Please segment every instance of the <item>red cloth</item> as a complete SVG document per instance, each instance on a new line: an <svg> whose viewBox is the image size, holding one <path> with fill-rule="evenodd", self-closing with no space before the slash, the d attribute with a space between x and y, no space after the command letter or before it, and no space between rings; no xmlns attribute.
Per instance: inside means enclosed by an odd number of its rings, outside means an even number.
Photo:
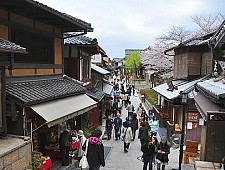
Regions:
<svg viewBox="0 0 225 170"><path fill-rule="evenodd" d="M79 142L74 142L72 145L72 149L75 150L77 150L79 147Z"/></svg>
<svg viewBox="0 0 225 170"><path fill-rule="evenodd" d="M52 161L53 160L49 159L43 164L42 165L43 170L50 170L52 166Z"/></svg>

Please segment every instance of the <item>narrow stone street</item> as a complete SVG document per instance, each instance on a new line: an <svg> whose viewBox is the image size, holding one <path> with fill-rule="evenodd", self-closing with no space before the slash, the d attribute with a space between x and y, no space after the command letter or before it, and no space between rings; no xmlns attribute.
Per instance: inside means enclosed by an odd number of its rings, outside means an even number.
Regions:
<svg viewBox="0 0 225 170"><path fill-rule="evenodd" d="M143 162L142 162L137 158L142 155L141 149L140 142L137 138L130 144L129 152L124 154L123 149L123 143L121 140L115 141L114 137L113 136L111 140L103 140L103 143L106 148L110 148L108 155L106 157L106 166L101 168L103 170L141 170L143 167ZM169 165L166 166L166 170L173 170L178 169L178 165L179 149L177 149L171 148L171 152L169 156ZM134 95L136 96L131 96L131 101L135 108L135 111L138 106L139 106L140 100L137 94ZM187 170L194 170L194 166L190 164L186 165L182 165L182 169ZM126 115L127 117L127 112L125 108L123 106L123 108L121 116L124 122ZM156 170L156 166L154 164L152 169ZM138 130L137 133L138 135Z"/></svg>

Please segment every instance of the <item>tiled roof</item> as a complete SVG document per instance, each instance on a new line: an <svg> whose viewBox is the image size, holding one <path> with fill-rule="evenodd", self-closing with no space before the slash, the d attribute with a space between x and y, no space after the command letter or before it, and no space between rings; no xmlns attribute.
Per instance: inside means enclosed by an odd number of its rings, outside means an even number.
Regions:
<svg viewBox="0 0 225 170"><path fill-rule="evenodd" d="M93 39L86 36L73 36L75 37L65 38L64 40L64 44L68 44L79 45L96 45L97 43L98 42Z"/></svg>
<svg viewBox="0 0 225 170"><path fill-rule="evenodd" d="M88 90L87 88L86 94L90 97L97 101L103 100L102 99L104 96L105 95L104 92L98 89L94 88L89 88Z"/></svg>
<svg viewBox="0 0 225 170"><path fill-rule="evenodd" d="M18 45L7 40L5 40L1 38L0 39L0 52L5 52L20 53L27 53L26 48L24 48Z"/></svg>
<svg viewBox="0 0 225 170"><path fill-rule="evenodd" d="M92 32L93 30L90 23L88 23L82 20L67 14L61 12L39 2L34 0L21 0L17 1L13 0L8 0L6 1L0 1L0 8L5 10L9 10L9 11L13 10L13 13L24 16L30 18L35 18L35 20L40 21L47 24L51 24L56 26L60 26L63 28L67 28L63 30L65 31L63 32L74 32L72 31L79 32L83 31L88 32Z"/></svg>
<svg viewBox="0 0 225 170"><path fill-rule="evenodd" d="M174 82L173 81L173 85L177 88L172 91L167 89L169 89L169 87L167 83L165 83L160 85L153 88L153 90L157 92L159 95L163 96L169 100L173 100L179 97L180 96L180 92L183 91L187 91L185 90L192 88L190 87L194 87L194 85L200 80L198 79L199 80L195 80L188 82L189 81L184 81L178 80Z"/></svg>
<svg viewBox="0 0 225 170"><path fill-rule="evenodd" d="M203 90L208 93L216 99L225 98L225 83L224 85L223 80L217 81L212 80L214 79L209 79L211 80L206 80L202 82L197 83L197 88L199 88Z"/></svg>
<svg viewBox="0 0 225 170"><path fill-rule="evenodd" d="M200 37L197 37L191 38L183 42L182 43L175 46L169 49L165 50L165 54L166 53L173 50L181 47L192 46L197 46L204 45L208 44L214 33L215 32L210 32L212 33L209 33Z"/></svg>
<svg viewBox="0 0 225 170"><path fill-rule="evenodd" d="M57 99L82 93L86 93L85 92L86 89L78 84L74 81L61 76L61 77L56 78L42 79L37 80L7 83L6 84L6 92L9 97L14 99L21 103L22 105L26 105L27 106Z"/></svg>
<svg viewBox="0 0 225 170"><path fill-rule="evenodd" d="M63 18L68 20L73 23L78 24L83 27L87 28L89 31L93 31L93 27L92 29L91 24L86 22L82 20L72 16L65 13L63 13L48 6L41 3L37 1L31 0L25 0L28 2L35 5L40 7L54 14L62 17Z"/></svg>

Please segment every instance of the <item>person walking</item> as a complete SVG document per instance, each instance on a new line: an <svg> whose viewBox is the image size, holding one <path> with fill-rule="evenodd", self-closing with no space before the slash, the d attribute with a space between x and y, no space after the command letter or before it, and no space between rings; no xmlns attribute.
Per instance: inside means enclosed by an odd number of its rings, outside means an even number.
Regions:
<svg viewBox="0 0 225 170"><path fill-rule="evenodd" d="M168 161L169 161L168 155L170 154L170 146L167 142L167 140L165 136L164 135L161 139L160 143L157 146L157 150L156 148L157 152L156 158L157 160L157 170L161 170L161 166L162 168L162 170L165 170L165 165L168 165Z"/></svg>
<svg viewBox="0 0 225 170"><path fill-rule="evenodd" d="M139 129L138 139L140 139L141 145L141 146L146 142L147 142L149 138L148 129L149 131L147 124L146 126L146 122L142 122L140 123L141 127Z"/></svg>
<svg viewBox="0 0 225 170"><path fill-rule="evenodd" d="M132 102L128 101L128 105L126 109L127 111L128 109L128 118L131 120L133 116L134 106L130 103Z"/></svg>
<svg viewBox="0 0 225 170"><path fill-rule="evenodd" d="M106 125L107 139L110 140L111 138L112 130L113 126L113 122L110 115L109 114L106 121Z"/></svg>
<svg viewBox="0 0 225 170"><path fill-rule="evenodd" d="M132 122L128 119L130 118L126 117L124 123L123 121L123 126L126 127L132 127Z"/></svg>
<svg viewBox="0 0 225 170"><path fill-rule="evenodd" d="M111 115L112 109L112 104L111 97L107 97L106 100L105 105L106 111L105 113L106 119L108 115Z"/></svg>
<svg viewBox="0 0 225 170"><path fill-rule="evenodd" d="M114 120L114 124L115 134L115 140L118 141L116 140L120 139L121 134L122 120L120 117L120 113L118 111L117 116Z"/></svg>
<svg viewBox="0 0 225 170"><path fill-rule="evenodd" d="M140 119L141 123L142 121L146 121L147 120L148 122L148 116L145 110L143 108L141 115L140 114ZM147 118L147 119L146 120L146 118Z"/></svg>
<svg viewBox="0 0 225 170"><path fill-rule="evenodd" d="M135 94L135 87L136 86L132 85L133 97Z"/></svg>
<svg viewBox="0 0 225 170"><path fill-rule="evenodd" d="M153 120L153 116L154 116L151 109L150 111L149 109L148 117L150 124Z"/></svg>
<svg viewBox="0 0 225 170"><path fill-rule="evenodd" d="M156 150L158 144L158 140L156 136L153 136L152 139L153 144L154 144ZM155 152L153 154L153 164L156 165L156 154L157 154L155 149Z"/></svg>
<svg viewBox="0 0 225 170"><path fill-rule="evenodd" d="M62 166L68 166L70 164L69 157L69 151L71 151L72 147L72 137L69 130L65 127L64 126L64 131L60 134L59 143L60 150L62 157Z"/></svg>
<svg viewBox="0 0 225 170"><path fill-rule="evenodd" d="M105 166L104 153L104 147L100 139L101 135L102 135L102 131L100 130L94 130L92 133L92 134L88 141L87 157L87 159L89 166L89 170L100 170L100 166ZM86 145L87 143L85 142L84 146L81 148L84 150L86 149Z"/></svg>
<svg viewBox="0 0 225 170"><path fill-rule="evenodd" d="M143 158L144 165L143 166L143 170L147 170L148 163L149 165L149 170L152 170L153 167L152 166L153 159L155 151L155 146L153 142L149 139L148 142L144 143L141 147L141 151L143 152L142 158Z"/></svg>
<svg viewBox="0 0 225 170"><path fill-rule="evenodd" d="M118 109L118 103L117 98L114 98L113 107L113 117L117 117L116 116Z"/></svg>
<svg viewBox="0 0 225 170"><path fill-rule="evenodd" d="M129 127L129 123L124 123L125 127L124 125L123 131L123 135L124 147L124 152L127 153L129 148L132 137L132 130L130 126Z"/></svg>
<svg viewBox="0 0 225 170"><path fill-rule="evenodd" d="M159 122L155 116L153 116L153 120L154 121L150 122L151 132L151 139L152 137L153 136L157 136L157 135L159 128Z"/></svg>
<svg viewBox="0 0 225 170"><path fill-rule="evenodd" d="M136 140L135 139L136 133L137 128L138 130L138 123L137 114L135 113L133 114L132 123L132 132L133 136L132 141Z"/></svg>
<svg viewBox="0 0 225 170"><path fill-rule="evenodd" d="M78 156L78 160L80 161L84 153L83 149L82 151L82 146L83 146L86 140L86 136L85 138L84 134L82 130L79 130L77 134L79 141Z"/></svg>

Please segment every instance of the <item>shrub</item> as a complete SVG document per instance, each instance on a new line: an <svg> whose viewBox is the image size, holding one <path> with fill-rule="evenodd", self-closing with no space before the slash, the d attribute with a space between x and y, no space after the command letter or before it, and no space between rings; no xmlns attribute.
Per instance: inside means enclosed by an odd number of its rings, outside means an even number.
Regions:
<svg viewBox="0 0 225 170"><path fill-rule="evenodd" d="M145 95L145 99L148 100L149 103L153 105L157 104L158 100L158 96L156 92L154 90L147 88L144 89L143 87L141 90L140 88L140 93L141 95Z"/></svg>

